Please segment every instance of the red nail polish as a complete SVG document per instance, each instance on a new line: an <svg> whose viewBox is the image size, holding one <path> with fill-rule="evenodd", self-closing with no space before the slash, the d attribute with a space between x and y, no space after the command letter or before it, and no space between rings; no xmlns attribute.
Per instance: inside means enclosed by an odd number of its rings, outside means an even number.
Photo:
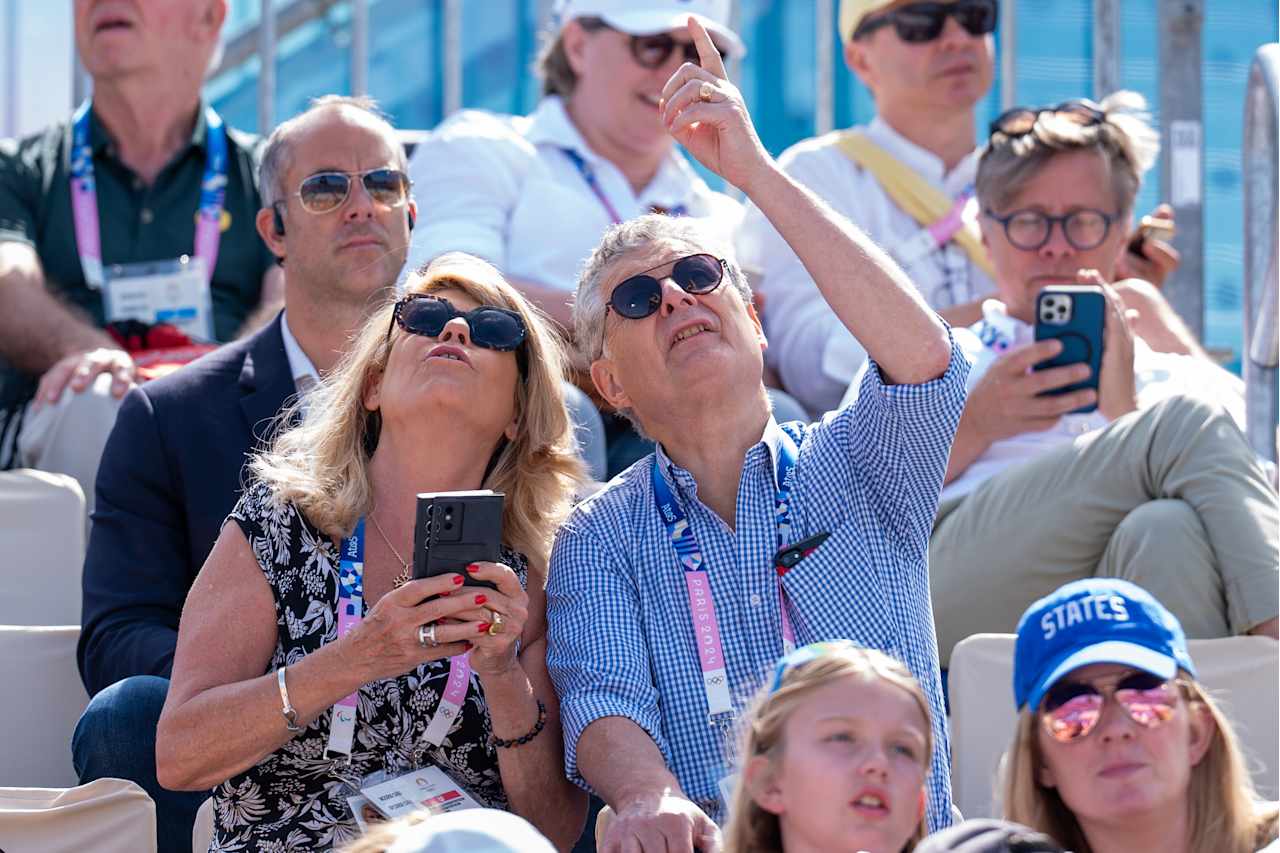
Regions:
<svg viewBox="0 0 1280 853"><path fill-rule="evenodd" d="M454 576L453 581L456 585L462 585L464 582L464 578L460 575L456 575L458 576Z"/></svg>
<svg viewBox="0 0 1280 853"><path fill-rule="evenodd" d="M474 564L469 564L466 568L467 573L473 573L477 572L479 568L478 564L472 563Z"/></svg>
<svg viewBox="0 0 1280 853"><path fill-rule="evenodd" d="M482 594L476 596L474 602L477 605L483 605L487 601L487 597Z"/></svg>
<svg viewBox="0 0 1280 853"><path fill-rule="evenodd" d="M478 632L482 634L487 633L489 627L489 623L480 623L478 627Z"/></svg>
<svg viewBox="0 0 1280 853"><path fill-rule="evenodd" d="M440 594L440 597L448 597L451 595L451 591L447 591Z"/></svg>

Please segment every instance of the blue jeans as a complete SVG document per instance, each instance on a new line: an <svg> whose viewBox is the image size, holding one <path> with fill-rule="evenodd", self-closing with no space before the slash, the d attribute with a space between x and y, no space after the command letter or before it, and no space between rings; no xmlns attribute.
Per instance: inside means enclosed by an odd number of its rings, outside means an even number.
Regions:
<svg viewBox="0 0 1280 853"><path fill-rule="evenodd" d="M135 782L143 788L156 804L158 853L188 853L191 849L193 826L198 809L209 796L209 792L173 792L161 788L157 780L155 751L157 726L169 685L169 680L154 676L136 676L119 681L97 694L90 702L77 724L72 741L73 764L82 784L101 778L120 778Z"/></svg>

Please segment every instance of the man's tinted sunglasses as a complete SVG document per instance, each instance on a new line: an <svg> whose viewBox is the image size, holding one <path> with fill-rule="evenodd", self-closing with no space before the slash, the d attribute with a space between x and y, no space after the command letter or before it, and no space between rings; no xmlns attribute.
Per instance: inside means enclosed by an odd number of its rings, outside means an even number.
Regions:
<svg viewBox="0 0 1280 853"><path fill-rule="evenodd" d="M341 206L349 196L353 180L360 180L369 196L378 204L388 207L396 207L404 203L407 198L411 182L405 173L395 169L381 168L364 172L352 173L329 171L312 174L301 182L297 194L304 209L311 213L318 214L329 212Z"/></svg>
<svg viewBox="0 0 1280 853"><path fill-rule="evenodd" d="M458 311L447 299L429 294L418 293L408 295L396 303L391 323L411 334L437 338L449 322L459 316L467 322L470 341L477 346L498 351L514 351L524 342L527 332L523 320L516 312L494 306L481 306L466 312ZM388 327L388 339L392 332Z"/></svg>
<svg viewBox="0 0 1280 853"><path fill-rule="evenodd" d="M952 16L971 35L976 36L990 34L995 30L998 18L998 0L960 0L954 3L930 2L913 3L889 11L881 15L869 16L863 19L853 33L853 39L858 40L885 26L893 25L900 40L910 43L923 43L937 39L943 31L947 16Z"/></svg>
<svg viewBox="0 0 1280 853"><path fill-rule="evenodd" d="M614 288L606 307L628 319L643 319L657 311L662 301L662 281L646 273L666 266L671 262L666 262L657 267L626 279ZM708 254L695 254L678 259L673 265L668 277L687 293L700 295L712 292L721 284L727 266L725 261Z"/></svg>

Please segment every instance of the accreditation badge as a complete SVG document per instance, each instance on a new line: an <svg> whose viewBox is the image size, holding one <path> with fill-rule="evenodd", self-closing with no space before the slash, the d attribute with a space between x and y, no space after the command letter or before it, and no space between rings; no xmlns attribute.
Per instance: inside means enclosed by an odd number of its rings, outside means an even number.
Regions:
<svg viewBox="0 0 1280 853"><path fill-rule="evenodd" d="M423 809L436 814L483 807L464 788L456 783L439 767L428 765L390 779L378 780L379 773L365 780L359 793L370 804L390 820Z"/></svg>
<svg viewBox="0 0 1280 853"><path fill-rule="evenodd" d="M104 307L107 323L133 319L151 325L166 323L178 328L193 341L210 342L215 341L210 287L204 258L185 255L177 259L124 265L114 265L106 270L104 285Z"/></svg>

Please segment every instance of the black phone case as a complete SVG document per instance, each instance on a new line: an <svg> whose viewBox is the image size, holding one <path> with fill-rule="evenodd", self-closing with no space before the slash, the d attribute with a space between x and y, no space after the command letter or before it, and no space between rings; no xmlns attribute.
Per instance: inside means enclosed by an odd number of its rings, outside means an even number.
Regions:
<svg viewBox="0 0 1280 853"><path fill-rule="evenodd" d="M1054 396L1089 388L1098 391L1103 348L1106 302L1102 289L1092 286L1059 286L1046 288L1039 293L1036 300L1034 337L1037 341L1055 338L1062 342L1062 350L1057 356L1035 365L1034 369L1039 370L1087 362L1091 375L1083 381L1041 393L1045 396ZM1070 295L1073 306L1072 315L1066 324L1052 325L1042 322L1041 302L1049 295ZM1096 403L1072 411L1072 413L1089 413L1097 408Z"/></svg>
<svg viewBox="0 0 1280 853"><path fill-rule="evenodd" d="M432 493L417 495L414 547L414 578L418 579L456 572L462 573L466 585L497 589L493 583L476 579L465 572L466 565L481 561L497 562L500 558L504 496L500 494Z"/></svg>

